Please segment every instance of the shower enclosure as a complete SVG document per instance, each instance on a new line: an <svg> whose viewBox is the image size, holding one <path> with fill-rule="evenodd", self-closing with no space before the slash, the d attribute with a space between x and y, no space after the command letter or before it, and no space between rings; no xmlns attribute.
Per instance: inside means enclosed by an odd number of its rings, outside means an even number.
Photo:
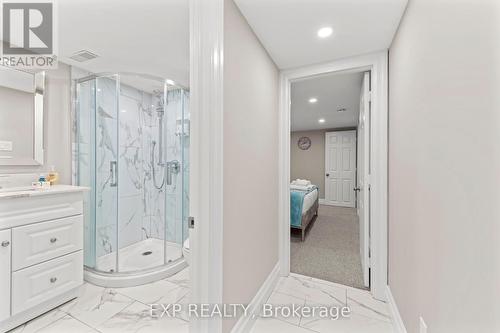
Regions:
<svg viewBox="0 0 500 333"><path fill-rule="evenodd" d="M182 255L182 244L187 237L189 121L188 104L188 92L170 81L146 75L121 73L92 75L74 80L75 100L74 175L76 184L91 187L84 202L85 222L84 258L86 271L86 279L96 284L106 286L128 286L151 282L174 273L186 265Z"/></svg>

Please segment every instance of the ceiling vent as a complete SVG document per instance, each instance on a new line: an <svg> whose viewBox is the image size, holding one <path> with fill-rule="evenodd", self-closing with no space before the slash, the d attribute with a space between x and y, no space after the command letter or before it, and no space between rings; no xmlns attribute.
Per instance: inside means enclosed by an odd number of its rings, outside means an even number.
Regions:
<svg viewBox="0 0 500 333"><path fill-rule="evenodd" d="M348 110L345 108L339 108L338 107L337 112L345 112Z"/></svg>
<svg viewBox="0 0 500 333"><path fill-rule="evenodd" d="M98 57L98 55L86 50L82 50L75 53L71 56L69 57L72 59L79 62L84 62Z"/></svg>

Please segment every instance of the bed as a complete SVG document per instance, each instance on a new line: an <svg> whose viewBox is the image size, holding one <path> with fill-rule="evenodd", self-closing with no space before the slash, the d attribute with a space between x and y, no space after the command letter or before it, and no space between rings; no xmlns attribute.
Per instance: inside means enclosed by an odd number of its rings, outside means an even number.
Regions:
<svg viewBox="0 0 500 333"><path fill-rule="evenodd" d="M290 192L290 224L292 229L297 229L301 230L301 240L304 241L306 229L318 214L319 202L319 194L317 186L312 185L306 189L291 185Z"/></svg>

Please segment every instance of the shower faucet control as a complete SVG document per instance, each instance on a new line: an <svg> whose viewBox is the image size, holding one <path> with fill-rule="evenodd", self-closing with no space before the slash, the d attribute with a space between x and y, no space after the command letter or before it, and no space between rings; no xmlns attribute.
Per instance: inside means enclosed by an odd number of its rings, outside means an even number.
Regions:
<svg viewBox="0 0 500 333"><path fill-rule="evenodd" d="M172 174L178 174L180 171L180 162L177 160L173 160L166 163L167 173L167 185L172 185Z"/></svg>

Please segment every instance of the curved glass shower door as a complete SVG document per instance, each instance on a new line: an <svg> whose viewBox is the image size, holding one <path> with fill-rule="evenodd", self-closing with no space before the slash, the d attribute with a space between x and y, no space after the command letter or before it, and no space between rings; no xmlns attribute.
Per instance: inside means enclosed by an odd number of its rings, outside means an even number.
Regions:
<svg viewBox="0 0 500 333"><path fill-rule="evenodd" d="M86 218L85 225L85 265L103 272L117 272L118 239L117 234L118 212L118 112L117 92L119 88L119 79L116 74L111 76L93 77L80 81L77 85L78 155L79 159L78 178L78 183L92 188L85 201Z"/></svg>
<svg viewBox="0 0 500 333"><path fill-rule="evenodd" d="M187 111L187 93L181 88L167 85L165 80L134 74L91 75L76 81L77 181L79 185L92 187L85 200L85 264L87 268L100 273L138 273L164 266L181 258L183 242L187 236L187 177L188 171L187 158L189 123Z"/></svg>

